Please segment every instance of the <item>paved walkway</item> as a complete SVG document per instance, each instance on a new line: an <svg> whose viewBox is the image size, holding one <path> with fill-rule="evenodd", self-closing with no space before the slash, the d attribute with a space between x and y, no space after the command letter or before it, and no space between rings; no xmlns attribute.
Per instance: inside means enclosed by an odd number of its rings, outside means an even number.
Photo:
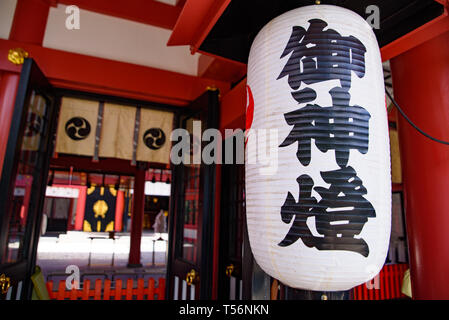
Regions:
<svg viewBox="0 0 449 320"><path fill-rule="evenodd" d="M154 278L165 277L166 265L166 251L167 241L153 241L159 238L159 234L149 233L144 233L142 237L141 248L141 258L142 268L137 268L133 269L127 268L130 240L129 234L116 234L116 240L108 239L108 233L99 233L77 232L73 231L57 236L42 236L39 241L37 259L37 263L42 269L45 279L52 279L56 280L65 278L65 272L68 265L76 265L80 270L81 274L89 278L88 274L97 273L110 278L125 278L136 275L142 276L145 278L152 277ZM162 239L167 240L167 234L162 234Z"/></svg>

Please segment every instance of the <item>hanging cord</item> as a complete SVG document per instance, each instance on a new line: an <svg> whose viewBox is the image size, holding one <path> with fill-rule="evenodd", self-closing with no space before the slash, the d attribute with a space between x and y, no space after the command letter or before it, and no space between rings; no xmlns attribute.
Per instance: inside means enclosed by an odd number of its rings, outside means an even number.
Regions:
<svg viewBox="0 0 449 320"><path fill-rule="evenodd" d="M401 114L410 125L414 128L420 133L426 137L434 141L442 144L449 145L449 142L438 139L433 137L422 130L410 120L397 103L388 91L387 89L385 90L387 95Z"/></svg>

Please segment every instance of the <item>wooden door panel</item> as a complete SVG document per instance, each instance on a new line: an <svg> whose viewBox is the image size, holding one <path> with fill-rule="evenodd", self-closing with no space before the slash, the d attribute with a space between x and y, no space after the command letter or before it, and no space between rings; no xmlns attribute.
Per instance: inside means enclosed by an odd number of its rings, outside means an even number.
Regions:
<svg viewBox="0 0 449 320"><path fill-rule="evenodd" d="M170 232L169 255L167 270L167 296L172 299L185 300L210 299L212 295L213 230L214 224L214 204L215 164L207 165L202 164L181 164L173 167L173 185L170 213L170 223L169 228ZM201 121L201 131L211 128L218 128L218 90L209 90L191 104L188 108L193 112L189 114L180 116L180 126L192 133L193 121ZM191 133L192 156L204 144L201 140L197 142ZM193 272L196 277L187 277ZM190 284L187 280L188 278L194 279Z"/></svg>
<svg viewBox="0 0 449 320"><path fill-rule="evenodd" d="M3 165L0 186L0 276L4 275L10 279L11 289L2 298L11 299L20 298L27 299L31 298L31 282L30 277L34 272L37 249L37 244L40 234L41 219L47 182L49 162L53 149L53 139L55 131L57 111L59 106L59 101L54 95L52 88L41 71L32 59L25 59L23 66L16 98L9 137Z"/></svg>
<svg viewBox="0 0 449 320"><path fill-rule="evenodd" d="M221 180L222 186L221 201L220 232L219 281L218 298L224 300L242 300L242 265L243 239L245 223L245 169L244 164L236 164L236 159L234 159L234 164L223 164L221 168L222 169ZM234 148L234 157L237 153ZM233 143L235 149L237 143ZM232 139L237 140L232 137L227 138ZM227 142L223 142L224 146Z"/></svg>

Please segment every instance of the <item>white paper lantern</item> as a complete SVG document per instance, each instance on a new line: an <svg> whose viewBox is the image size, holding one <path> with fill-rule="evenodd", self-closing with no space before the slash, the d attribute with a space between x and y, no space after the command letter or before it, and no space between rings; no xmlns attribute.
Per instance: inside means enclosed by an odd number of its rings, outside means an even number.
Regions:
<svg viewBox="0 0 449 320"><path fill-rule="evenodd" d="M246 206L249 237L252 251L257 262L265 272L289 286L306 290L325 291L347 290L368 281L378 274L384 264L388 249L391 223L391 187L388 127L380 52L373 30L362 17L347 9L328 5L313 5L292 10L272 20L260 31L251 47L248 65L248 89L254 100L254 115L246 146ZM269 136L276 138L275 131L278 135L271 152L277 152L277 163L272 159L272 169L267 169L267 160L263 161L263 141L269 146Z"/></svg>

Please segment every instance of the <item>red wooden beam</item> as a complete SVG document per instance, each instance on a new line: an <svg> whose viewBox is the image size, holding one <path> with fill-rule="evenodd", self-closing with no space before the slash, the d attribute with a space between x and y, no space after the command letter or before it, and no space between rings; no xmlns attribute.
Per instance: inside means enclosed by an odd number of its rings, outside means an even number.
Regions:
<svg viewBox="0 0 449 320"><path fill-rule="evenodd" d="M226 129L245 129L246 98L246 78L238 84L222 98L220 109L220 125L219 127L221 130Z"/></svg>
<svg viewBox="0 0 449 320"><path fill-rule="evenodd" d="M85 157L58 155L58 158L51 158L51 164L52 168L70 168L72 165L76 171L94 171L103 172L120 173L124 175L128 175L133 176L137 173L137 166L132 166L130 160L125 160L112 158L102 159L97 162L92 161L93 158Z"/></svg>
<svg viewBox="0 0 449 320"><path fill-rule="evenodd" d="M173 6L153 0L130 0L122 1L100 0L57 0L58 3L69 5L75 5L82 9L130 20L167 29L173 29L181 11L182 7L177 6Z"/></svg>
<svg viewBox="0 0 449 320"><path fill-rule="evenodd" d="M387 61L415 47L448 31L449 31L449 17L447 8L446 6L444 13L439 17L412 31L404 36L381 48L382 61ZM441 0L440 3L443 3L447 0Z"/></svg>
<svg viewBox="0 0 449 320"><path fill-rule="evenodd" d="M131 165L131 161L117 158L102 158L98 161L93 161L93 158L84 156L66 155L58 154L58 157L51 158L51 169L56 171L72 167L76 171L99 172L132 176L136 175L138 168L136 166ZM159 163L146 162L146 168L151 168L164 169L167 165ZM108 183L107 179L105 183Z"/></svg>
<svg viewBox="0 0 449 320"><path fill-rule="evenodd" d="M230 2L232 0L187 0L177 21L167 45L190 45L192 53L196 52L201 44L217 21Z"/></svg>
<svg viewBox="0 0 449 320"><path fill-rule="evenodd" d="M176 6L180 7L181 8L185 5L186 1L187 0L178 0L176 4Z"/></svg>
<svg viewBox="0 0 449 320"><path fill-rule="evenodd" d="M229 83L217 80L207 79L149 67L142 66L51 49L19 42L0 39L0 70L16 72L20 72L21 67L16 66L7 60L8 51L13 48L24 48L36 62L53 85L57 87L84 91L162 103L178 106L185 106L203 93L209 87L217 87L223 95L229 90Z"/></svg>
<svg viewBox="0 0 449 320"><path fill-rule="evenodd" d="M199 58L198 65L198 76L210 79L215 79L226 82L235 83L241 80L245 75L247 71L247 66L245 64L228 59L216 56L206 54L202 54Z"/></svg>

